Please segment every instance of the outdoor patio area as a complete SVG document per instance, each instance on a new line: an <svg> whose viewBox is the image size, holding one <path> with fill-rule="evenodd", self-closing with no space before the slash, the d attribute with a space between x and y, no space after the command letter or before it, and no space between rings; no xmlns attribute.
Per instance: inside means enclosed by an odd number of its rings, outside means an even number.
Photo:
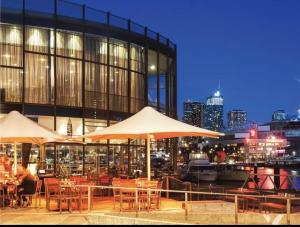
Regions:
<svg viewBox="0 0 300 227"><path fill-rule="evenodd" d="M186 219L184 208L182 210L182 202L170 199L162 198L160 210L147 212L148 211L140 211L137 216L136 212L121 212L114 208L113 199L112 197L107 197L105 198L95 198L91 212L84 208L80 213L77 209L74 203L72 212L67 211L67 206L64 206L62 214L60 214L55 203L51 206L52 212L46 209L46 202L44 198L41 199L41 207L36 208L33 204L29 207L13 208L9 207L1 210L0 216L1 224L85 224L115 224L119 223L128 224L156 224L201 224L235 224L235 213L230 212L230 209L220 211L214 204L206 205L206 211L191 211ZM250 210L238 213L238 223L269 224L285 224L287 219L286 214L276 213L259 213ZM292 224L299 223L299 213L294 213L290 215L290 223Z"/></svg>

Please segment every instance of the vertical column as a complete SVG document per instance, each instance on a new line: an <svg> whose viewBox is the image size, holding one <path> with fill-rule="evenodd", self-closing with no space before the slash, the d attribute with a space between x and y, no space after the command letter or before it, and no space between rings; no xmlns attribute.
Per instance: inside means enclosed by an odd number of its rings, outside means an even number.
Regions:
<svg viewBox="0 0 300 227"><path fill-rule="evenodd" d="M54 131L58 130L57 129L57 69L56 71L57 65L56 57L57 53L57 14L57 0L54 0L54 40L54 59L53 63L54 63L53 69L54 73ZM54 174L58 173L57 172L57 146L55 142L54 144Z"/></svg>
<svg viewBox="0 0 300 227"><path fill-rule="evenodd" d="M170 80L169 78L171 74L170 73L170 65L169 60L170 62L169 53L168 51L167 58L167 66L166 79L165 83L166 91L166 101L165 99L166 107L166 115L169 116L170 116L170 106L169 108L170 102L169 103L170 96L170 90L169 88ZM166 139L166 151L168 151L169 155L171 152L170 145L170 141L173 139ZM169 43L170 45L169 39L167 39L167 45L169 49Z"/></svg>
<svg viewBox="0 0 300 227"><path fill-rule="evenodd" d="M128 20L128 40L129 40L127 45L128 51L128 86L128 92L127 90L128 98L128 112L130 115L131 111L131 20ZM127 173L129 177L130 171L130 139L128 139L127 148L127 152L128 164L127 169L128 167Z"/></svg>
<svg viewBox="0 0 300 227"><path fill-rule="evenodd" d="M174 88L174 116L177 120L177 45L175 45L175 51L174 66L174 86L173 84Z"/></svg>
<svg viewBox="0 0 300 227"><path fill-rule="evenodd" d="M82 6L82 10L83 22L82 20L83 26L82 45L82 133L84 136L85 132L85 50L86 34L85 30L86 24L86 5L84 5ZM83 151L83 170L82 174L85 175L85 147L84 143L83 143L82 147ZM86 142L85 141L85 139L83 137L83 142Z"/></svg>
<svg viewBox="0 0 300 227"><path fill-rule="evenodd" d="M127 46L128 52L127 56L128 58L127 62L128 66L127 68L128 80L127 88L128 100L128 113L132 112L131 111L131 50L130 46L131 48L130 42L131 44L131 22L132 21L128 20L128 39Z"/></svg>
<svg viewBox="0 0 300 227"><path fill-rule="evenodd" d="M107 126L111 125L110 124L110 120L109 122L110 116L110 94L109 96L110 90L109 84L110 82L110 46L109 44L110 40L110 12L107 12L107 22L106 26L107 40L107 98ZM109 147L110 142L111 141L107 140L107 160L108 174L109 172L110 167L109 164L109 152L110 145Z"/></svg>
<svg viewBox="0 0 300 227"><path fill-rule="evenodd" d="M159 63L159 50L160 52L159 47L159 33L157 33L157 46L156 53L157 57L156 61L157 60L156 64L157 82L157 110L160 110L160 77L159 73L160 75L159 70L160 70Z"/></svg>
<svg viewBox="0 0 300 227"><path fill-rule="evenodd" d="M279 190L280 188L280 168L277 162L274 166L274 188L275 190Z"/></svg>
<svg viewBox="0 0 300 227"><path fill-rule="evenodd" d="M173 84L174 90L174 107L173 114L172 114L175 119L177 119L177 47L175 44L175 50L174 67L174 86ZM177 152L178 142L178 138L174 138L173 145L173 168L175 172L177 168Z"/></svg>
<svg viewBox="0 0 300 227"><path fill-rule="evenodd" d="M23 71L22 86L22 114L25 114L25 78L26 74L25 59L25 27L26 29L25 24L25 0L23 0L22 5L22 51L23 49L22 54Z"/></svg>
<svg viewBox="0 0 300 227"><path fill-rule="evenodd" d="M144 53L145 65L145 72L144 79L145 77L144 83L145 81L144 98L145 106L148 106L148 29L146 26L144 30L145 32L145 36L144 34L145 40L145 49ZM145 158L146 156L144 163L144 167L145 165L147 169L147 154L146 149L147 149L146 145L145 145ZM147 143L147 140L145 140L145 144L148 144Z"/></svg>
<svg viewBox="0 0 300 227"><path fill-rule="evenodd" d="M169 86L170 81L169 76L170 78L170 67L169 60L170 62L169 52L167 55L167 67L166 80L165 84L166 88L166 115L169 116L170 114L170 106L169 108L170 102L169 103L170 96L169 92L170 90L169 88L170 84ZM167 39L167 45L169 49L169 39Z"/></svg>
<svg viewBox="0 0 300 227"><path fill-rule="evenodd" d="M149 28L145 27L145 32L144 36L145 40L144 47L144 68L145 66L144 72L145 70L144 79L145 84L144 93L145 91L144 95L144 98L145 106L148 106L148 37L147 39L148 33L148 29Z"/></svg>
<svg viewBox="0 0 300 227"><path fill-rule="evenodd" d="M106 34L107 40L107 71L107 98L107 112L111 111L110 110L110 98L109 91L110 85L109 87L110 77L110 66L109 68L110 62L110 44L109 46L110 39L110 35L109 37L110 31L110 14L111 13L107 12L107 19L106 30L107 36ZM109 118L109 113L108 115L108 120ZM108 125L109 127L109 124Z"/></svg>
<svg viewBox="0 0 300 227"><path fill-rule="evenodd" d="M57 128L57 118L56 120L57 110L56 108L57 104L57 69L56 71L57 65L56 57L57 53L57 28L57 0L54 0L54 11L55 9L54 16L55 21L54 32L54 59L53 63L54 63L53 69L54 73L54 128L55 132Z"/></svg>

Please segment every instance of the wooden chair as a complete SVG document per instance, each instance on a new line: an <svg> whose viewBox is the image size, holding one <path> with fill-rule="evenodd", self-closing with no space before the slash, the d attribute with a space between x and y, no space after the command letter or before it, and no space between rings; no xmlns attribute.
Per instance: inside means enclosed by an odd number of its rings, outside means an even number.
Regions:
<svg viewBox="0 0 300 227"><path fill-rule="evenodd" d="M81 202L80 200L81 205L86 203L84 202L87 201L88 201L88 185L89 186L95 186L95 183L87 181L85 182L82 181L79 185L83 185L87 186L87 187L79 187L80 193L80 198ZM93 191L94 192L93 188L91 188L91 208L93 205L93 199L94 195Z"/></svg>
<svg viewBox="0 0 300 227"><path fill-rule="evenodd" d="M131 181L132 182L128 182L126 179L126 182L121 182L120 187L122 187L119 192L120 194L119 198L120 202L120 211L123 211L123 204L127 203L130 210L134 208L134 205L136 201L136 192L134 189L136 188L136 184ZM127 188L129 189L126 189Z"/></svg>
<svg viewBox="0 0 300 227"><path fill-rule="evenodd" d="M114 188L113 189L113 198L114 210L116 206L115 207L116 202L120 202L120 189ZM114 181L113 179L112 186L115 187L121 187L121 183L120 181L115 179Z"/></svg>
<svg viewBox="0 0 300 227"><path fill-rule="evenodd" d="M47 210L51 211L51 200L54 200L58 202L58 207L59 205L60 214L62 211L62 202L61 191L60 187L58 183L47 183L45 188L46 190L45 196L46 202L46 206Z"/></svg>
<svg viewBox="0 0 300 227"><path fill-rule="evenodd" d="M150 196L150 209L153 204L155 207L155 209L160 209L161 205L161 194L162 186L162 182L159 182L158 181L156 189L158 190L153 192L155 193L151 193Z"/></svg>

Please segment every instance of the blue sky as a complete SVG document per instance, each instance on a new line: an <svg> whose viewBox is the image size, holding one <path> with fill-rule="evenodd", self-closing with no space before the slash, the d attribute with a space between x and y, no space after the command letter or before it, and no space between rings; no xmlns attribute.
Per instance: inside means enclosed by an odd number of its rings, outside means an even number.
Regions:
<svg viewBox="0 0 300 227"><path fill-rule="evenodd" d="M271 119L272 112L278 109L283 109L294 115L300 106L300 0L294 0L153 0L149 1L141 0L73 0L73 1L104 10L123 17L131 19L154 30L171 39L178 47L178 112L181 117L183 102L188 99L203 101L218 88L218 81L221 81L221 91L225 101L224 104L225 114L232 109L243 109L248 111L249 120L259 122L265 122Z"/></svg>

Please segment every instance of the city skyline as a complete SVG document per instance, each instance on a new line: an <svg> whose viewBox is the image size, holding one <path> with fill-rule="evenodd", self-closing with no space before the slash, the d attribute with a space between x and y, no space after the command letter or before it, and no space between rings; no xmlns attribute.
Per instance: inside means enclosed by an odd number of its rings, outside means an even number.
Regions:
<svg viewBox="0 0 300 227"><path fill-rule="evenodd" d="M271 120L272 113L278 109L283 109L289 113L296 113L300 106L300 85L299 81L300 77L300 39L299 20L300 1L295 0L285 1L274 1L270 0L260 1L215 0L205 1L192 0L182 1L174 0L143 2L135 0L128 1L125 6L121 0L98 1L94 0L73 0L76 2L86 4L139 22L156 31L161 32L175 42L178 48L178 118L181 119L183 115L183 102L188 99L203 100L218 87L219 80L221 84L221 90L225 99L224 106L224 113L236 108L246 110L249 115L249 120L260 122L266 122Z"/></svg>

